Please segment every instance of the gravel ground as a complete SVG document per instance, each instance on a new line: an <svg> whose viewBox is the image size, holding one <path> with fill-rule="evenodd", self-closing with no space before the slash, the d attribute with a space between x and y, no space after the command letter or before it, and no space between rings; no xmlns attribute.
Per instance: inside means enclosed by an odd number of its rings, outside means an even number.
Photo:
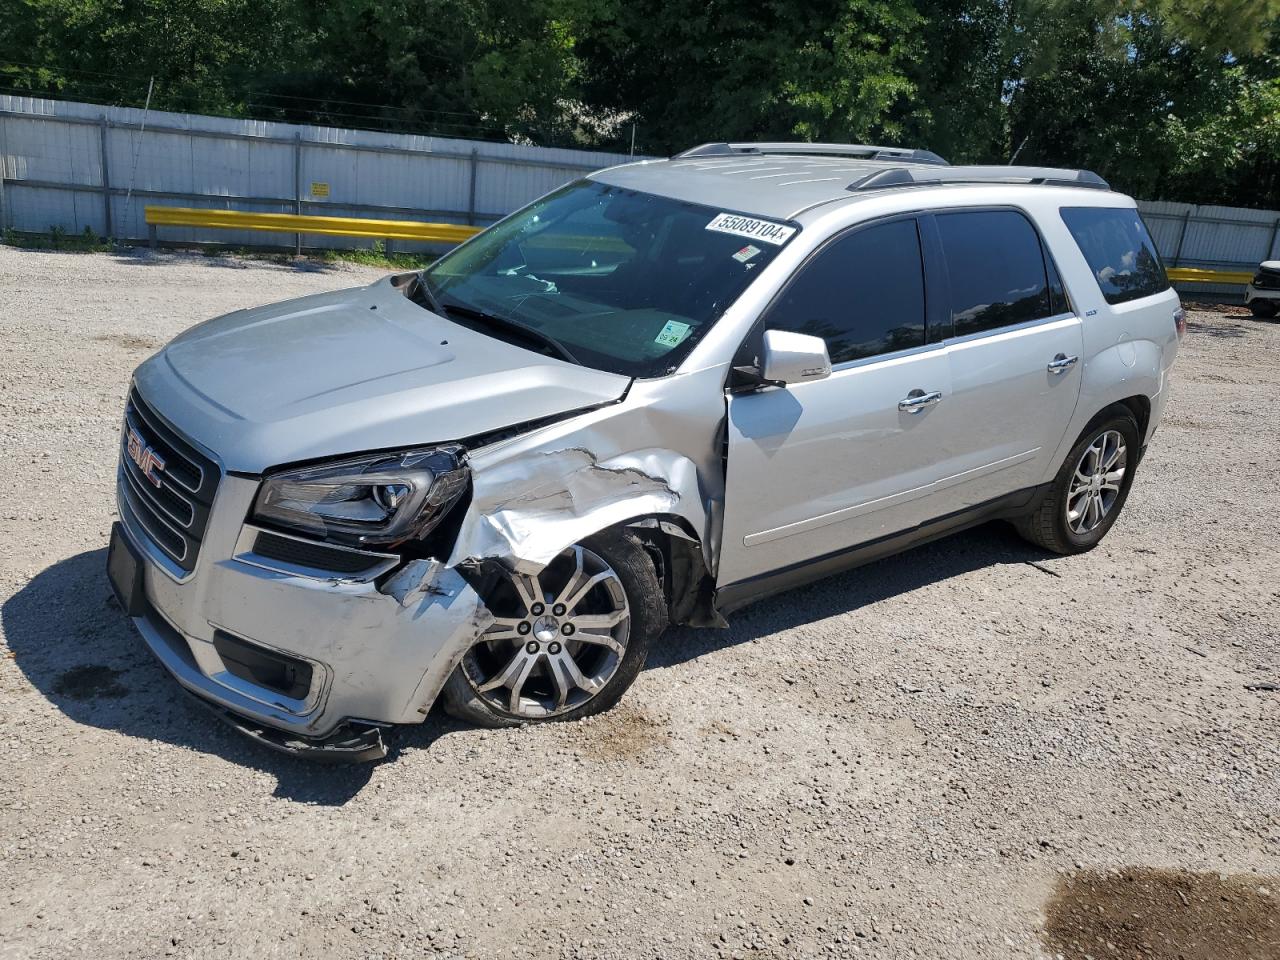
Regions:
<svg viewBox="0 0 1280 960"><path fill-rule="evenodd" d="M73 255L0 249L0 624L0 741L8 768L0 781L0 956L7 957L529 957L1054 957L1092 913L1060 905L1077 887L1102 890L1121 905L1131 876L1182 877L1181 902L1218 876L1272 917L1280 907L1280 692L1251 688L1280 682L1280 597L1276 478L1280 470L1280 327L1223 308L1193 312L1167 412L1120 522L1098 550L1075 559L1045 556L994 524L743 610L729 631L680 630L669 636L618 710L579 724L478 732L436 715L401 737L392 761L355 768L318 767L261 751L185 700L111 604L103 571L120 413L130 369L184 326L222 311L371 280L377 272L351 267L290 266L183 255ZM1280 956L1280 943L1244 930L1257 958Z"/></svg>

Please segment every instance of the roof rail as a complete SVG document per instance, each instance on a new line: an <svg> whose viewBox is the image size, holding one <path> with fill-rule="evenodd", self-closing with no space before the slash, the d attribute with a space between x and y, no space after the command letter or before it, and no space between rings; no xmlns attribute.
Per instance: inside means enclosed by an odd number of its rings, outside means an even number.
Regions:
<svg viewBox="0 0 1280 960"><path fill-rule="evenodd" d="M1054 185L1109 190L1109 183L1092 171L1057 168L1014 166L949 166L944 168L924 169L917 167L895 167L873 172L850 184L846 189L857 192L907 186L921 186L943 184L992 183Z"/></svg>
<svg viewBox="0 0 1280 960"><path fill-rule="evenodd" d="M761 142L757 143L739 142L720 142L716 143L705 143L677 154L671 159L686 159L702 157L724 157L738 155L785 154L841 157L945 166L947 162L944 158L928 150L873 145L793 142Z"/></svg>

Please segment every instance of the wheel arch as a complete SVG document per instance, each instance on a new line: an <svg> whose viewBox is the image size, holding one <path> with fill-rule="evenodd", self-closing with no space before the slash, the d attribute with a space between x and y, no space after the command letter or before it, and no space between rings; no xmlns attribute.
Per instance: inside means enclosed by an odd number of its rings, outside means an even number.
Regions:
<svg viewBox="0 0 1280 960"><path fill-rule="evenodd" d="M622 525L641 541L653 560L666 598L670 623L694 626L725 627L727 623L714 607L714 578L707 566L702 541L686 518L672 514L653 514L630 521Z"/></svg>
<svg viewBox="0 0 1280 960"><path fill-rule="evenodd" d="M1137 424L1140 443L1146 436L1146 432L1151 419L1152 405L1150 398L1140 394L1136 394L1127 397L1123 397L1106 404L1099 409L1082 425L1081 429L1070 435L1067 450L1073 447L1091 430L1099 423L1115 412L1127 413L1132 416Z"/></svg>
<svg viewBox="0 0 1280 960"><path fill-rule="evenodd" d="M1145 443L1151 419L1152 403L1149 397L1141 394L1136 394L1122 399L1111 406L1121 406L1127 408L1133 415L1138 424L1140 441ZM1099 413L1100 417L1109 408L1105 408Z"/></svg>

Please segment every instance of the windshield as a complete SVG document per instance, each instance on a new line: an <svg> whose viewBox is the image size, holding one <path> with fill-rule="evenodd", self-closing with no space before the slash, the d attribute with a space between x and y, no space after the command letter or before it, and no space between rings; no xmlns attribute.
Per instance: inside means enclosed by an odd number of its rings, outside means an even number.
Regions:
<svg viewBox="0 0 1280 960"><path fill-rule="evenodd" d="M797 228L591 181L580 181L538 201L443 257L424 273L438 303L461 323L488 316L508 322L484 325L484 331L499 335L506 330L531 329L558 348L553 351L588 366L636 377L661 376L671 372Z"/></svg>

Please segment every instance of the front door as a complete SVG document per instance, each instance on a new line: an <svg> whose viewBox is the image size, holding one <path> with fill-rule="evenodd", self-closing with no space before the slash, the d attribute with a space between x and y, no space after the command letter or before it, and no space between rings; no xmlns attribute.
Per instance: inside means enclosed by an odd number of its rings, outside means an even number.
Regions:
<svg viewBox="0 0 1280 960"><path fill-rule="evenodd" d="M826 380L736 394L728 397L728 442L726 499L718 582L722 587L809 561L911 527L932 515L932 484L948 470L952 456L946 399L951 391L949 364L944 345L927 341L924 268L917 220L909 217L873 223L836 237L810 258L766 312L759 329L783 329L824 337L834 370Z"/></svg>

